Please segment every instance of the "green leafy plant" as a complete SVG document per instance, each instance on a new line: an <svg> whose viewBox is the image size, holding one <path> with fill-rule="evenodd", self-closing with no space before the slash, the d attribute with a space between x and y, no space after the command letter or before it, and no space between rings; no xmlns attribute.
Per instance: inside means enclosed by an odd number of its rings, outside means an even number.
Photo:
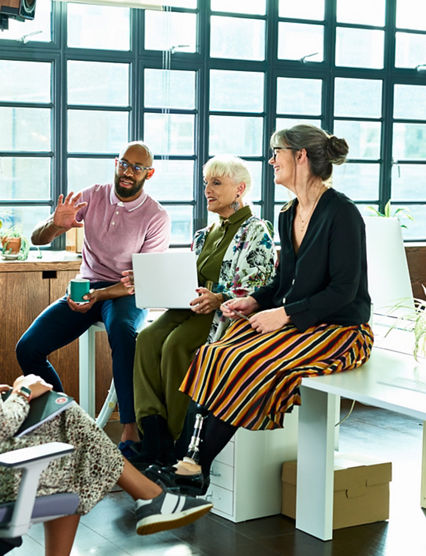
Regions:
<svg viewBox="0 0 426 556"><path fill-rule="evenodd" d="M12 226L6 229L5 229L0 232L2 249L2 254L5 255L11 254L12 251L9 245L10 240L14 238L20 238L21 242L20 251L19 250L18 260L27 260L28 256L30 245L28 241L21 231L16 226Z"/></svg>
<svg viewBox="0 0 426 556"><path fill-rule="evenodd" d="M367 206L367 209L371 211L376 216L389 218L394 217L400 221L400 217L404 217L410 220L414 220L414 218L411 214L408 209L401 207L397 208L392 213L391 202L390 199L386 204L382 213L373 206ZM407 228L406 225L400 222L401 228Z"/></svg>
<svg viewBox="0 0 426 556"><path fill-rule="evenodd" d="M414 335L414 347L413 352L414 358L418 361L419 356L426 357L426 300L424 299L414 298L414 308L412 305L408 306L406 301L403 301L394 306L394 311L401 311L401 309L408 311L402 317L404 320L409 321L412 325L411 330ZM426 297L426 289L424 285L422 286Z"/></svg>

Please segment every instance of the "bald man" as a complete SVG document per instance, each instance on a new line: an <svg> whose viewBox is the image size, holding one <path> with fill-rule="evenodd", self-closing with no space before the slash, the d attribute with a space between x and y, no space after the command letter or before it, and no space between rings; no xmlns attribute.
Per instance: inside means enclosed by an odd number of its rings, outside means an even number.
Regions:
<svg viewBox="0 0 426 556"><path fill-rule="evenodd" d="M136 335L146 316L146 311L136 308L134 297L120 281L123 271L132 268L132 254L167 250L170 239L170 219L164 208L143 190L144 183L154 175L153 156L147 145L142 142L131 142L124 147L115 161L114 184L95 185L75 195L71 192L65 197L60 194L56 209L49 219L34 230L31 238L34 245L48 244L60 235L73 228L84 226L84 239L79 277L90 280L90 292L85 298L89 301L83 304L75 303L66 295L52 304L41 313L19 340L16 350L18 361L24 374L35 373L52 385L56 391L64 391L59 376L47 358L50 353L76 339L98 320L104 322L112 352L113 373L120 411L120 419L123 426L120 447L125 455L128 448L139 439L134 410L133 393L133 363Z"/></svg>

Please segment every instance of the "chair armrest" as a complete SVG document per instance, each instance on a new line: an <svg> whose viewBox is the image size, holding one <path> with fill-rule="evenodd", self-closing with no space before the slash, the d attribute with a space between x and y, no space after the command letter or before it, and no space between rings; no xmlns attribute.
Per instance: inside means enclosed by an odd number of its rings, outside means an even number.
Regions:
<svg viewBox="0 0 426 556"><path fill-rule="evenodd" d="M31 519L40 475L47 466L51 460L64 456L74 451L74 447L70 444L58 442L51 442L42 445L20 449L0 454L0 465L12 468L22 468L23 470L17 498L15 502L13 512L9 524L0 537L15 537L20 536L26 532L31 525Z"/></svg>
<svg viewBox="0 0 426 556"><path fill-rule="evenodd" d="M68 454L74 451L74 447L70 444L59 442L51 442L37 446L24 448L0 454L0 465L7 467L17 467L15 468L25 467L29 464L34 462L46 460L46 463L52 459Z"/></svg>

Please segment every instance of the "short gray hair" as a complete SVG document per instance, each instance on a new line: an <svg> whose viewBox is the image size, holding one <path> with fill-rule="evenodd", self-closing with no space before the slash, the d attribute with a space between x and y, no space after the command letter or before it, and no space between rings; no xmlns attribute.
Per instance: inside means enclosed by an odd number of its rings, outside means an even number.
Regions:
<svg viewBox="0 0 426 556"><path fill-rule="evenodd" d="M245 183L246 187L244 195L250 190L252 181L250 172L245 161L235 155L223 154L215 156L206 162L203 167L203 173L204 177L216 176L219 177L228 177L236 183Z"/></svg>

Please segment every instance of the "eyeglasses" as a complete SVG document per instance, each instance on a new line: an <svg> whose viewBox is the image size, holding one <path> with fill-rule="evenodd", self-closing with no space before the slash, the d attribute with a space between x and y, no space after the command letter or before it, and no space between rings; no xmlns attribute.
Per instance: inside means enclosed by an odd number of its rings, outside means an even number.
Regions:
<svg viewBox="0 0 426 556"><path fill-rule="evenodd" d="M123 171L124 173L129 167L135 175L138 174L142 173L144 171L152 170L153 168L152 167L148 167L130 164L130 163L122 159L116 159L117 163L118 162L119 166Z"/></svg>
<svg viewBox="0 0 426 556"><path fill-rule="evenodd" d="M276 157L278 153L278 151L283 150L298 150L298 149L293 147L289 147L285 146L287 147L273 147L272 150L273 151L271 157L274 160L272 161L276 161Z"/></svg>

